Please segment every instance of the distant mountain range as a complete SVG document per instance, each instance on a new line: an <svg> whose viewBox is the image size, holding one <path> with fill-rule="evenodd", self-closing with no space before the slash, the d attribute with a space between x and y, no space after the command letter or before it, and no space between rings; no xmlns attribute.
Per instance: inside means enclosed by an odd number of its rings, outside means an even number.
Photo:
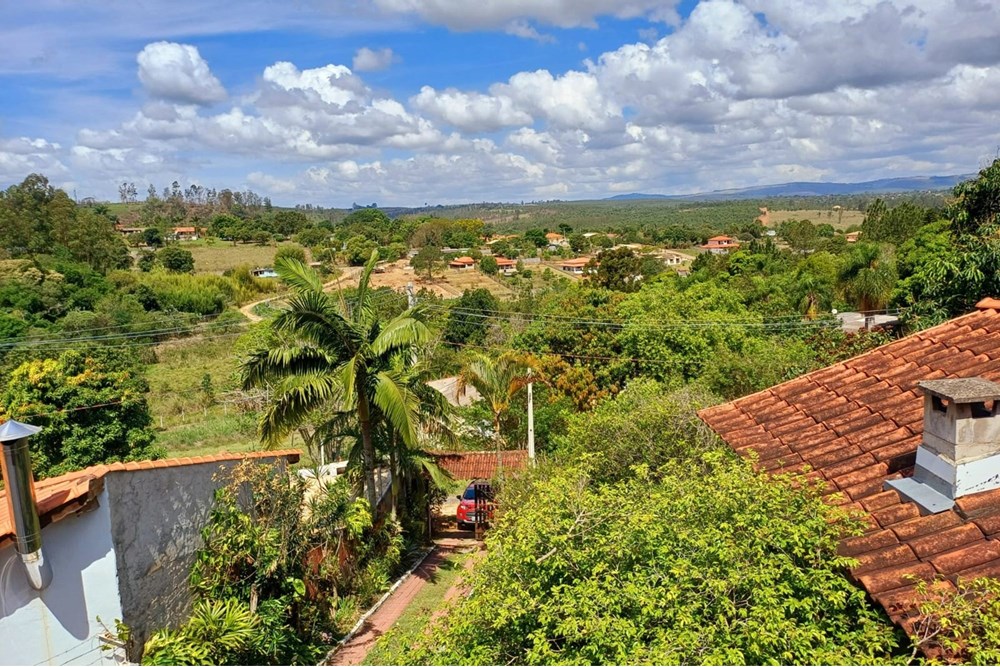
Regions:
<svg viewBox="0 0 1000 667"><path fill-rule="evenodd" d="M793 197L847 195L878 193L946 190L965 180L975 177L975 174L962 175L894 178L852 183L794 182L737 189L721 190L704 193L677 195L635 193L616 195L605 200L619 200L665 199L699 201L749 199L765 197Z"/></svg>

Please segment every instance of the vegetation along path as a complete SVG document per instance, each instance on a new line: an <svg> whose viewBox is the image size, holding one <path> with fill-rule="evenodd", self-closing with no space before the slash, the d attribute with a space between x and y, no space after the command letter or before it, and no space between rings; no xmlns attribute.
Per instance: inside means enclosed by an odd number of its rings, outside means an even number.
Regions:
<svg viewBox="0 0 1000 667"><path fill-rule="evenodd" d="M327 664L334 665L361 665L380 637L392 628L425 586L436 581L442 565L455 554L477 549L479 545L470 532L461 532L452 530L442 534L435 542L436 548L420 565L365 622L356 634L330 657ZM445 595L445 600L453 597L449 591Z"/></svg>

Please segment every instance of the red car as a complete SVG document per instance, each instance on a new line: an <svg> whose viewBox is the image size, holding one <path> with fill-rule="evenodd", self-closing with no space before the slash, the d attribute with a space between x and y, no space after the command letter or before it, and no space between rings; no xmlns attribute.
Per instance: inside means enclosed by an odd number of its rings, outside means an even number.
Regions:
<svg viewBox="0 0 1000 667"><path fill-rule="evenodd" d="M462 495L457 496L459 503L456 513L457 527L461 529L473 527L477 524L488 524L493 518L493 494L491 486L484 480L473 480L467 487ZM478 486L480 493L480 512L476 512L476 490Z"/></svg>

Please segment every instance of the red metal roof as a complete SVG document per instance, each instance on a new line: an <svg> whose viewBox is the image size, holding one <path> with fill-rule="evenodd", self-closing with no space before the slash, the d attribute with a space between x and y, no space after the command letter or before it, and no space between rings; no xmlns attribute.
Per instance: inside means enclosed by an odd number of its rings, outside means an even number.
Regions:
<svg viewBox="0 0 1000 667"><path fill-rule="evenodd" d="M122 463L114 463L95 466L56 477L49 478L35 482L35 491L39 514L43 526L56 521L82 508L102 492L104 475L116 471L132 471L241 460L247 458L285 458L291 463L298 462L300 455L299 450L277 450L269 451L234 453L222 453L214 455ZM0 547L13 538L13 529L6 507L6 491L0 494L0 529Z"/></svg>
<svg viewBox="0 0 1000 667"><path fill-rule="evenodd" d="M732 447L741 454L757 453L760 468L770 471L797 471L825 483L830 504L849 505L865 513L870 527L863 536L844 540L839 549L859 562L850 574L899 623L908 629L915 618L914 579L946 578L950 587L959 578L1000 575L1000 489L959 498L955 509L923 517L915 504L903 501L895 490L882 490L885 481L910 475L923 429L923 396L916 383L926 379L976 377L1000 381L1000 300L986 299L979 303L977 311L902 339L862 355L730 403L702 410L698 415Z"/></svg>
<svg viewBox="0 0 1000 667"><path fill-rule="evenodd" d="M481 451L479 452L454 452L434 453L438 465L456 479L463 480L480 479L490 479L496 476L498 460L497 452ZM501 452L500 460L505 471L525 469L527 464L527 450L509 450Z"/></svg>

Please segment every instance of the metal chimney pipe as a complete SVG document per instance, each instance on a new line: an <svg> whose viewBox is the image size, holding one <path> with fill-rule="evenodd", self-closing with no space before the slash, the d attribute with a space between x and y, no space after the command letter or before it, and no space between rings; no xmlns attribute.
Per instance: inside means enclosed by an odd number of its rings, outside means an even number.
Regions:
<svg viewBox="0 0 1000 667"><path fill-rule="evenodd" d="M24 566L29 584L36 590L44 590L52 580L51 564L46 561L42 549L41 525L37 510L28 438L40 431L40 427L9 420L0 426L0 441L3 450L0 465L6 487L7 509L15 533L16 549Z"/></svg>

